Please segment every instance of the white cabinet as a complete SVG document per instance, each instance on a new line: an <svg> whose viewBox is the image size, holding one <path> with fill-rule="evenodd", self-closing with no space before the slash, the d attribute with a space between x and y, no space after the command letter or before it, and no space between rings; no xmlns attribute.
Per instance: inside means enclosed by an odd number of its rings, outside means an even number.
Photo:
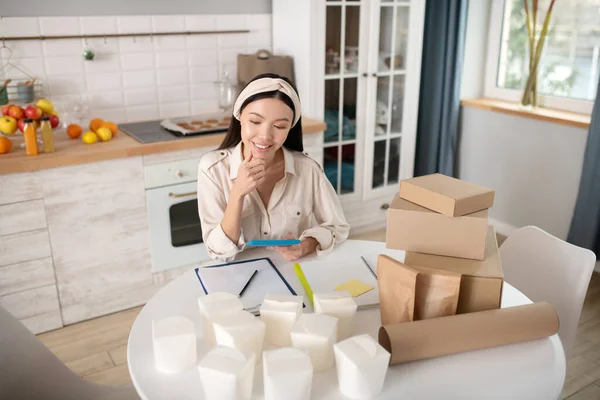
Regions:
<svg viewBox="0 0 600 400"><path fill-rule="evenodd" d="M14 293L0 297L0 305L12 314L16 318L22 322L30 331L37 334L51 330L57 329L63 326L61 316L57 294L56 285L53 283L46 286Z"/></svg>
<svg viewBox="0 0 600 400"><path fill-rule="evenodd" d="M39 176L42 184L59 298L64 323L69 324L144 304L156 291L150 270L150 255L142 157L127 158L58 168L40 171Z"/></svg>
<svg viewBox="0 0 600 400"><path fill-rule="evenodd" d="M36 334L62 327L63 323L61 316L54 273L50 240L47 225L41 182L37 173L20 173L0 176L0 305L18 319L31 331Z"/></svg>
<svg viewBox="0 0 600 400"><path fill-rule="evenodd" d="M275 53L294 56L296 82L306 115L326 121L328 127L322 138L322 156L311 147L312 153L321 158L326 175L340 196L347 218L354 229L385 221L385 212L380 211L398 190L399 181L413 176L420 80L421 53L425 0L351 0L337 1L315 0L273 0L273 49Z"/></svg>
<svg viewBox="0 0 600 400"><path fill-rule="evenodd" d="M42 229L46 228L46 218L43 199L24 202L0 205L0 236Z"/></svg>
<svg viewBox="0 0 600 400"><path fill-rule="evenodd" d="M42 190L38 175L36 172L29 172L25 173L19 173L3 175L0 175L0 205L21 202L43 198Z"/></svg>
<svg viewBox="0 0 600 400"><path fill-rule="evenodd" d="M318 132L320 133L307 134L303 136L303 141L304 151L308 156L312 158L320 164L323 165L323 132Z"/></svg>

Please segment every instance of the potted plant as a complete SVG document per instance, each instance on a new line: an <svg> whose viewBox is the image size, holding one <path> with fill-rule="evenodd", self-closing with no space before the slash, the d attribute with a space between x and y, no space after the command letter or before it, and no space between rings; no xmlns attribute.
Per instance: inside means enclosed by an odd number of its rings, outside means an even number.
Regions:
<svg viewBox="0 0 600 400"><path fill-rule="evenodd" d="M538 0L531 0L531 9L529 5L529 0L523 0L526 17L526 25L528 37L529 51L529 65L528 76L522 96L521 101L521 105L529 107L537 107L537 85L538 69L545 40L548 32L551 15L555 0L551 0L541 29L537 38L537 24Z"/></svg>

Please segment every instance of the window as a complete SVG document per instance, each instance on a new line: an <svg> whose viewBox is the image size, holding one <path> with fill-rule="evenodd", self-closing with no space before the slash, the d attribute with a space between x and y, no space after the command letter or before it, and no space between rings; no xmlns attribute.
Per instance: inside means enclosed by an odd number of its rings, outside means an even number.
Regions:
<svg viewBox="0 0 600 400"><path fill-rule="evenodd" d="M593 102L596 96L600 69L600 0L557 0L554 5L548 32L540 61L538 80L539 105L549 107L584 113L591 113ZM488 44L488 67L486 73L486 81L485 96L518 102L527 78L529 50L524 4L523 0L497 0L492 3ZM536 31L538 37L551 0L538 0Z"/></svg>

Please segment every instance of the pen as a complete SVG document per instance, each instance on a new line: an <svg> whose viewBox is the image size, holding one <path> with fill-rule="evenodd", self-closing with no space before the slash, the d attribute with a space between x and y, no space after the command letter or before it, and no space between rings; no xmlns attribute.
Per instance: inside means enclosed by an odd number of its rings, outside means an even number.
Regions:
<svg viewBox="0 0 600 400"><path fill-rule="evenodd" d="M356 308L359 310L368 310L376 308L379 308L380 304L381 303L370 303L372 304L367 304L361 305Z"/></svg>
<svg viewBox="0 0 600 400"><path fill-rule="evenodd" d="M369 265L363 256L360 256L360 257L366 266L375 278L376 279L377 279L377 275L376 274L373 270Z"/></svg>
<svg viewBox="0 0 600 400"><path fill-rule="evenodd" d="M242 289L239 294L239 298L240 297L242 296L244 292L247 288L252 280L255 276L257 274L258 270L255 270L254 272L249 279Z"/></svg>

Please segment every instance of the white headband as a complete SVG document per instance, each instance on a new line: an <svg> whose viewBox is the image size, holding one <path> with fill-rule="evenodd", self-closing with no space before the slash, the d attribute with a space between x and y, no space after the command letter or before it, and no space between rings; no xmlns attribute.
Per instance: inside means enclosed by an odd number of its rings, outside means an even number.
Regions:
<svg viewBox="0 0 600 400"><path fill-rule="evenodd" d="M299 97L291 85L282 79L278 78L272 78L264 77L251 82L244 88L237 98L233 108L233 116L238 120L240 120L241 108L245 101L250 97L256 94L266 92L278 90L287 95L292 100L294 107L294 120L292 124L292 128L297 123L301 115L301 109Z"/></svg>

